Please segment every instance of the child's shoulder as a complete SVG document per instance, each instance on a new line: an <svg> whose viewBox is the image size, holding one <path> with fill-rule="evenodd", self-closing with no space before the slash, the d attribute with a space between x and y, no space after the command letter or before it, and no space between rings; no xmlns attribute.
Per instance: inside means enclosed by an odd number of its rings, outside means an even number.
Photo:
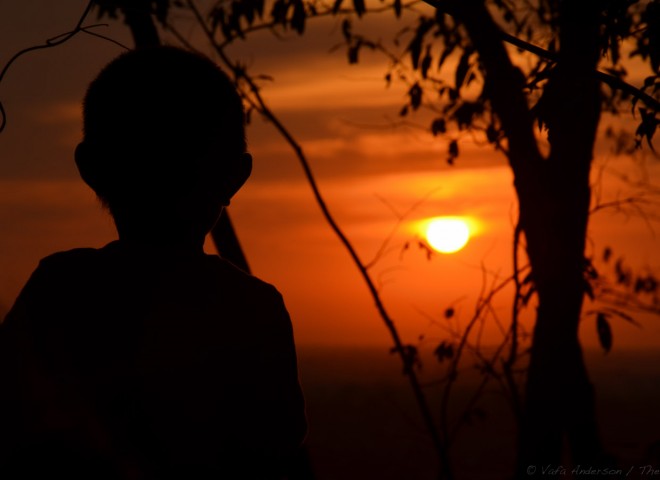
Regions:
<svg viewBox="0 0 660 480"><path fill-rule="evenodd" d="M220 288L226 291L241 292L241 296L248 293L256 301L267 298L278 303L282 302L281 294L273 285L245 272L228 261L217 255L201 254L190 255L173 253L167 254L153 250L137 250L129 248L116 240L101 248L78 248L54 253L42 259L36 272L39 276L54 279L77 279L85 283L93 283L110 281L135 282L151 282L157 279L168 279L181 288L198 288L204 285L208 288Z"/></svg>
<svg viewBox="0 0 660 480"><path fill-rule="evenodd" d="M41 259L39 263L39 268L53 268L61 266L65 266L77 263L85 264L86 262L93 261L99 254L100 249L92 248L77 248L69 250L63 251L53 253Z"/></svg>
<svg viewBox="0 0 660 480"><path fill-rule="evenodd" d="M96 268L93 265L99 256L99 250L94 248L78 248L54 253L41 259L37 267L32 276L33 278L42 279L52 277L56 278L63 275L68 276L74 276L83 270Z"/></svg>
<svg viewBox="0 0 660 480"><path fill-rule="evenodd" d="M214 266L213 276L218 279L222 284L221 288L226 291L234 291L237 295L242 297L247 295L254 307L257 308L264 307L269 304L275 303L282 306L284 302L281 294L277 288L271 284L257 277L242 270L229 261L217 255L208 255L207 259L210 265Z"/></svg>

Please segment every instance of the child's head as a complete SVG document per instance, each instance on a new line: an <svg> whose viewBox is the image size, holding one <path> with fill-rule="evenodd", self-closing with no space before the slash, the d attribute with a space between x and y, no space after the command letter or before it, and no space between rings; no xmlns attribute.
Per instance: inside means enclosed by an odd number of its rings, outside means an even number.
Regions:
<svg viewBox="0 0 660 480"><path fill-rule="evenodd" d="M211 228L221 210L246 180L251 170L251 159L246 150L243 109L241 99L228 77L207 58L171 47L160 47L129 52L117 58L104 68L88 89L83 106L83 122L84 138L76 151L76 161L82 177L109 209L121 235L130 236L165 222L173 235L203 235Z"/></svg>

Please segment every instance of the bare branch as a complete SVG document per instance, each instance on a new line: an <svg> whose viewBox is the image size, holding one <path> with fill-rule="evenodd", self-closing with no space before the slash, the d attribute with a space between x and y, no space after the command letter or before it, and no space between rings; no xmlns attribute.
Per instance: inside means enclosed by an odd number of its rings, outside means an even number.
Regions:
<svg viewBox="0 0 660 480"><path fill-rule="evenodd" d="M38 50L55 47L66 42L79 33L82 32L92 27L81 27L92 8L94 1L90 0L84 10L74 28L69 32L55 36L47 40L42 44L26 48L13 55L5 65L0 73L0 83L1 83L12 64L21 57L26 54ZM6 113L1 101L0 102L0 132L1 134L6 125Z"/></svg>

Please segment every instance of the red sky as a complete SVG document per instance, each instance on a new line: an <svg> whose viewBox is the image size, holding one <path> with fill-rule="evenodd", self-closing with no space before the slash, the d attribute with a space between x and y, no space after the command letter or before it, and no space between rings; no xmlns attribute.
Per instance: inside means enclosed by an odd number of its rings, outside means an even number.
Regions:
<svg viewBox="0 0 660 480"><path fill-rule="evenodd" d="M502 157L464 137L460 142L462 154L454 168L444 162L448 138L435 138L420 128L390 128L405 100L405 89L396 85L386 90L383 77L387 63L375 54L363 56L360 65L348 66L343 51L328 52L341 38L335 21L309 25L307 35L278 41L268 34L257 36L233 51L256 73L270 74L276 80L264 88L264 96L305 148L330 207L366 262L373 257L398 221L390 207L402 212L424 199L399 226L391 241L392 248L371 270L407 341L415 342L420 333L435 341L447 335L428 318L439 319L447 305L457 308L457 322L467 322L484 283L489 286L511 274L511 238L516 209L511 175ZM0 95L8 115L8 125L0 140L0 311L9 307L40 258L59 250L83 246L101 246L115 237L112 222L77 176L71 154L80 137L80 104L87 82L122 49L97 38L78 36L63 46L25 56L14 65L0 87ZM254 273L281 289L291 313L299 344L390 344L355 267L322 218L291 150L270 126L255 117L247 135L255 161L254 176L234 200L230 212ZM71 29L86 1L70 0L55 2L30 0L0 4L0 63L4 64L15 51ZM657 269L660 262L654 230L660 225L613 210L598 212L591 221L589 254L598 254L607 245L634 267ZM475 219L480 229L464 250L454 255L434 254L430 261L417 246L402 253L403 243L415 239L417 222L439 215L467 215ZM656 184L660 178L660 163L648 155L645 161L613 156L602 137L597 147L596 167L603 168L601 202L635 194L631 186L617 179L615 172L624 172L632 178L647 177ZM660 325L657 318L641 317L642 331L624 322L613 323L615 347L660 347ZM361 27L387 40L403 26L388 17L368 19ZM506 323L512 295L508 289L494 300L495 313ZM101 32L130 45L131 39L123 25L115 23ZM593 321L585 320L582 337L588 346L596 345ZM497 326L488 323L485 335L497 338ZM425 127L429 119L421 114L411 120Z"/></svg>

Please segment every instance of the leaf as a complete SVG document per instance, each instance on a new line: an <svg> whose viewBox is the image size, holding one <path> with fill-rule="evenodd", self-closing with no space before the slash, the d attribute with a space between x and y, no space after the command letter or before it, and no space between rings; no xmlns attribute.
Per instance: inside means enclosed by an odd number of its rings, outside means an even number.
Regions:
<svg viewBox="0 0 660 480"><path fill-rule="evenodd" d="M241 29L240 12L237 10L232 10L227 21L228 28L232 31L236 32L239 36L243 36L242 27Z"/></svg>
<svg viewBox="0 0 660 480"><path fill-rule="evenodd" d="M469 59L472 53L471 49L465 49L459 61L458 65L456 69L455 78L455 86L456 90L459 90L463 84L469 68Z"/></svg>
<svg viewBox="0 0 660 480"><path fill-rule="evenodd" d="M486 132L486 136L489 143L496 143L498 139L499 135L499 133L493 124L491 124L487 127Z"/></svg>
<svg viewBox="0 0 660 480"><path fill-rule="evenodd" d="M215 30L219 24L222 33L225 39L230 39L234 36L233 33L232 28L230 25L230 21L224 9L220 8L213 12L212 23L212 28Z"/></svg>
<svg viewBox="0 0 660 480"><path fill-rule="evenodd" d="M271 16L276 24L281 24L285 25L286 21L286 18L288 7L283 0L276 0L272 7L271 12Z"/></svg>
<svg viewBox="0 0 660 480"><path fill-rule="evenodd" d="M105 15L112 19L117 19L118 17L117 12L118 6L111 4L113 3L97 1L98 14L96 18L101 19Z"/></svg>
<svg viewBox="0 0 660 480"><path fill-rule="evenodd" d="M641 292L648 293L655 293L658 289L658 281L651 275L644 277L637 277L635 281L633 289L636 294Z"/></svg>
<svg viewBox="0 0 660 480"><path fill-rule="evenodd" d="M658 78L654 75L645 77L643 89L645 89L649 88L654 85L655 79Z"/></svg>
<svg viewBox="0 0 660 480"><path fill-rule="evenodd" d="M458 156L459 154L459 150L457 140L453 139L449 144L448 150L449 156L447 160L447 162L451 165Z"/></svg>
<svg viewBox="0 0 660 480"><path fill-rule="evenodd" d="M592 287L590 283L587 279L583 279L583 286L584 292L593 302L595 299L595 295Z"/></svg>
<svg viewBox="0 0 660 480"><path fill-rule="evenodd" d="M598 272L590 258L585 257L583 261L584 261L583 271L583 275L586 280L596 280L599 276Z"/></svg>
<svg viewBox="0 0 660 480"><path fill-rule="evenodd" d="M260 19L263 15L263 13L265 5L265 1L263 0L254 0L253 5L253 7Z"/></svg>
<svg viewBox="0 0 660 480"><path fill-rule="evenodd" d="M632 281L632 273L629 269L624 266L622 257L615 262L616 283L620 285L629 286Z"/></svg>
<svg viewBox="0 0 660 480"><path fill-rule="evenodd" d="M602 313L598 313L596 321L597 332L600 344L607 354L611 350L612 346L612 334L610 326L607 320L606 314Z"/></svg>
<svg viewBox="0 0 660 480"><path fill-rule="evenodd" d="M428 71L431 65L432 59L430 51L431 47L430 45L427 45L425 55L422 61L420 69L423 78L426 79Z"/></svg>
<svg viewBox="0 0 660 480"><path fill-rule="evenodd" d="M654 148L651 142L652 139L660 122L655 116L654 112L643 108L638 109L641 114L642 120L636 131L636 136L642 139L645 137L649 146L652 151L654 151Z"/></svg>
<svg viewBox="0 0 660 480"><path fill-rule="evenodd" d="M291 19L291 26L297 33L302 35L304 33L305 27L306 14L303 1L300 0L295 1L293 15Z"/></svg>
<svg viewBox="0 0 660 480"><path fill-rule="evenodd" d="M400 109L399 116L403 117L407 115L408 113L408 106L406 105L401 110Z"/></svg>
<svg viewBox="0 0 660 480"><path fill-rule="evenodd" d="M452 318L455 314L455 312L454 308L450 307L446 309L444 313L445 318L448 319Z"/></svg>
<svg viewBox="0 0 660 480"><path fill-rule="evenodd" d="M240 3L242 2L232 2L232 13L239 17L244 16L249 26L254 22L255 14L252 5L250 5L250 2Z"/></svg>
<svg viewBox="0 0 660 480"><path fill-rule="evenodd" d="M396 347L392 347L390 350L390 354L395 354L399 353L402 357L404 365L403 370L403 374L406 375L416 366L420 371L422 368L422 364L418 354L418 348L412 345L402 345L400 349Z"/></svg>
<svg viewBox="0 0 660 480"><path fill-rule="evenodd" d="M439 59L437 67L438 71L441 68L445 61L455 48L455 44L450 44L452 45L447 45L443 51Z"/></svg>
<svg viewBox="0 0 660 480"><path fill-rule="evenodd" d="M349 19L344 19L341 27L342 33L344 37L347 42L350 42L352 36L351 29L351 23Z"/></svg>
<svg viewBox="0 0 660 480"><path fill-rule="evenodd" d="M402 9L402 4L401 0L394 0L394 2L393 6L396 18L400 18Z"/></svg>
<svg viewBox="0 0 660 480"><path fill-rule="evenodd" d="M333 15L336 15L340 9L343 2L343 0L335 0L332 11Z"/></svg>
<svg viewBox="0 0 660 480"><path fill-rule="evenodd" d="M355 10L359 18L360 17L366 12L366 9L365 0L353 0Z"/></svg>
<svg viewBox="0 0 660 480"><path fill-rule="evenodd" d="M418 69L419 63L419 59L421 54L422 42L422 36L416 35L410 43L408 49L410 52L412 65L414 70Z"/></svg>
<svg viewBox="0 0 660 480"><path fill-rule="evenodd" d="M454 353L453 345L444 341L433 351L438 360L441 364L445 359L450 359L453 357Z"/></svg>
<svg viewBox="0 0 660 480"><path fill-rule="evenodd" d="M169 0L155 0L155 15L157 19L161 24L165 24L169 11Z"/></svg>
<svg viewBox="0 0 660 480"><path fill-rule="evenodd" d="M410 99L410 104L413 110L417 110L421 104L422 96L423 92L418 82L412 85L408 92Z"/></svg>
<svg viewBox="0 0 660 480"><path fill-rule="evenodd" d="M617 309L611 308L607 308L608 312L613 313L611 314L616 315L626 321L634 325L639 328L642 328L641 324L638 323L634 318L622 311Z"/></svg>
<svg viewBox="0 0 660 480"><path fill-rule="evenodd" d="M446 123L445 119L441 118L434 119L431 125L431 131L434 136L436 136L441 133L446 133Z"/></svg>
<svg viewBox="0 0 660 480"><path fill-rule="evenodd" d="M360 42L359 42L354 45L350 46L348 50L348 58L349 64L354 64L358 63L358 59L359 49L361 45Z"/></svg>
<svg viewBox="0 0 660 480"><path fill-rule="evenodd" d="M464 129L469 128L473 121L474 115L479 115L483 113L483 106L478 102L465 102L457 108L454 113L454 115L460 130Z"/></svg>
<svg viewBox="0 0 660 480"><path fill-rule="evenodd" d="M435 23L433 19L427 18L422 16L419 20L419 24L413 38L406 49L406 51L410 51L412 65L415 71L419 65L419 60L421 53L422 45L425 35Z"/></svg>
<svg viewBox="0 0 660 480"><path fill-rule="evenodd" d="M384 78L385 78L387 88L388 87L389 87L391 83L391 73L387 73Z"/></svg>

